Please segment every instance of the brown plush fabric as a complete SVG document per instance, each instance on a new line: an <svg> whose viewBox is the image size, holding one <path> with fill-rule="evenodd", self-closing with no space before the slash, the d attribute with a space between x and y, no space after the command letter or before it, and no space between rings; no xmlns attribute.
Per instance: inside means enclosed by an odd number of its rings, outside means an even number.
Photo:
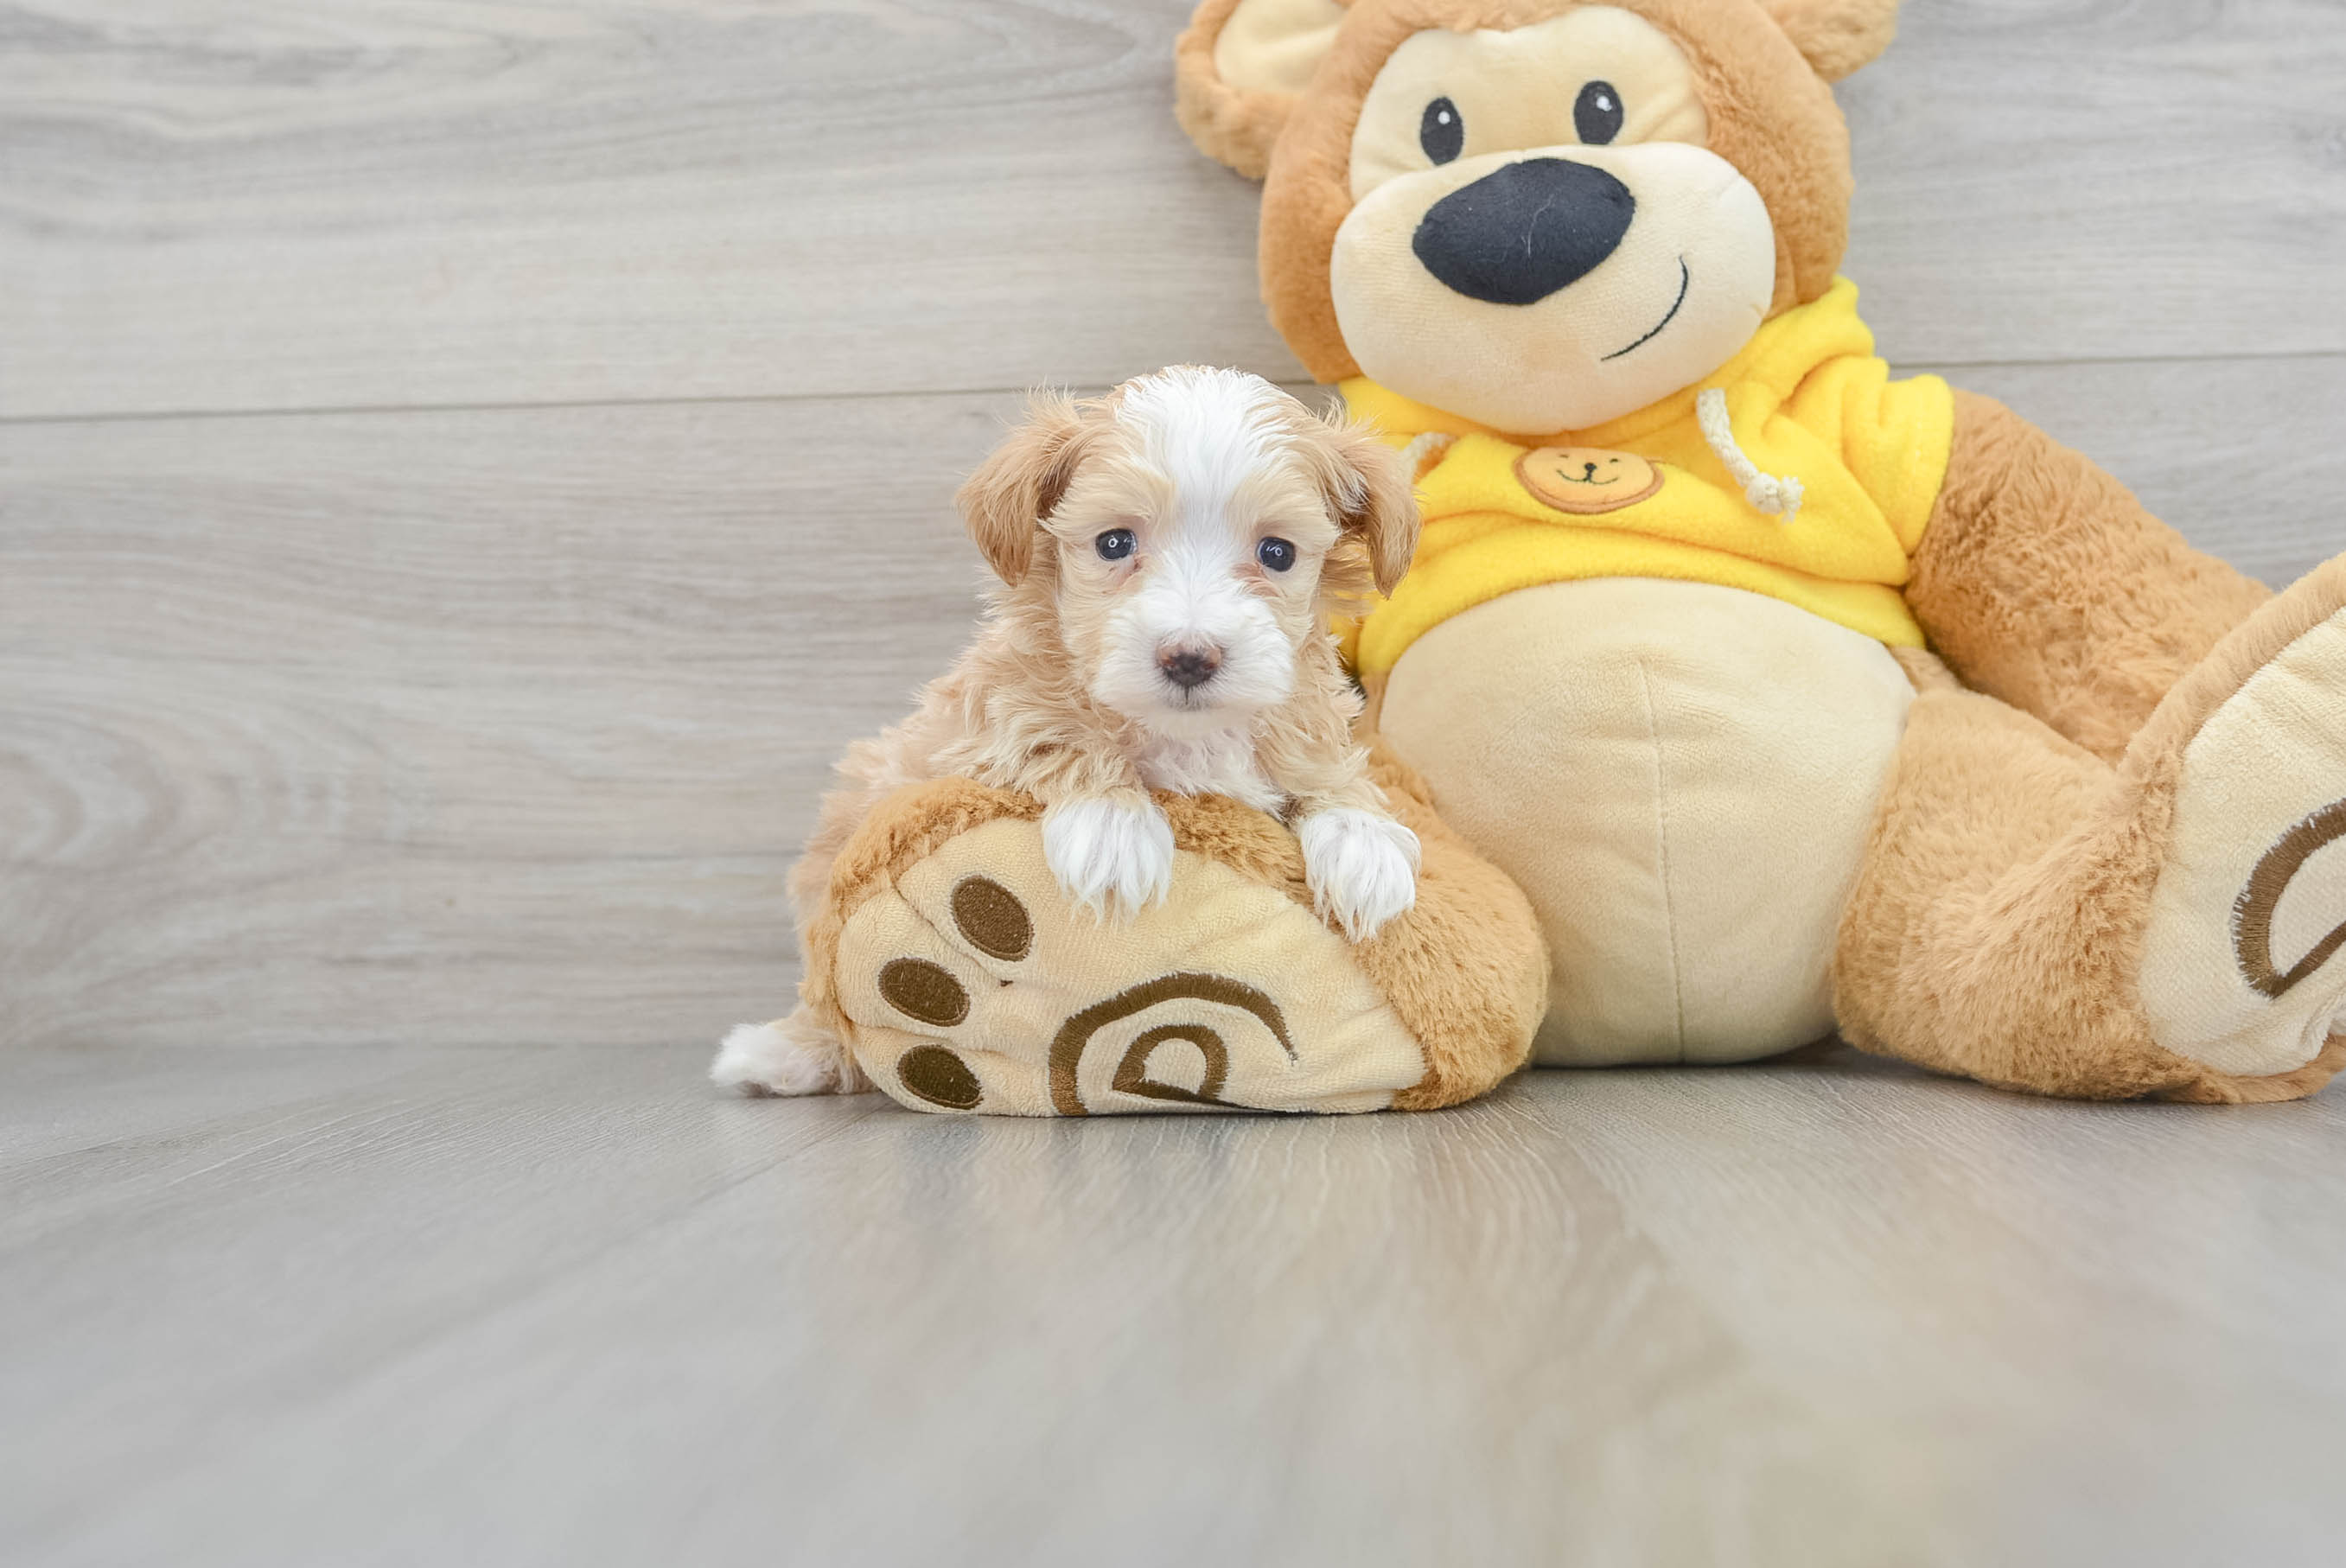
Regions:
<svg viewBox="0 0 2346 1568"><path fill-rule="evenodd" d="M1978 694L1936 688L1919 695L1881 805L1864 869L1846 907L1835 964L1835 1013L1843 1036L1861 1047L2009 1087L2077 1097L2130 1098L2191 1083L2198 1070L2157 1048L2129 1000L2172 780L2121 804L2110 768L2027 716Z"/></svg>
<svg viewBox="0 0 2346 1568"><path fill-rule="evenodd" d="M1886 49L1894 37L1899 0L1766 0L1767 7L1819 75L1828 81L1838 81L1872 61Z"/></svg>
<svg viewBox="0 0 2346 1568"><path fill-rule="evenodd" d="M829 894L804 934L808 970L800 983L800 999L831 1032L844 1036L850 1027L838 1004L833 972L840 936L848 918L867 899L888 887L901 872L955 836L1001 817L1039 820L1043 807L1032 799L956 778L901 789L871 809L832 863ZM852 1090L870 1086L857 1082L845 1086Z"/></svg>
<svg viewBox="0 0 2346 1568"><path fill-rule="evenodd" d="M1475 854L1435 816L1423 782L1393 759L1379 754L1372 768L1399 819L1420 835L1423 857L1416 907L1350 952L1419 1044L1427 1063L1424 1079L1395 1098L1395 1108L1421 1110L1453 1105L1485 1093L1524 1063L1546 1002L1547 951L1528 902L1512 882ZM875 806L836 861L828 901L808 933L810 970L801 995L825 1023L843 1034L852 1027L839 1011L833 972L842 931L855 910L946 841L999 818L1035 820L1042 809L1031 798L959 779L906 787ZM1296 838L1273 820L1224 798L1158 794L1178 849L1214 860L1311 909L1312 901Z"/></svg>
<svg viewBox="0 0 2346 1568"><path fill-rule="evenodd" d="M1222 30L1245 0L1202 0L1176 45L1176 112L1179 124L1200 151L1249 178L1261 180L1268 169L1271 150L1294 105L1290 94L1236 89L1221 80L1216 67L1215 48Z"/></svg>
<svg viewBox="0 0 2346 1568"><path fill-rule="evenodd" d="M2304 1098L2322 1089L2346 1064L2346 1033L2331 1036L2317 1057L2304 1066L2290 1072L2256 1079L2204 1072L2191 1081L2162 1091L2157 1097L2173 1102L2205 1104L2272 1104Z"/></svg>
<svg viewBox="0 0 2346 1568"><path fill-rule="evenodd" d="M2227 636L2166 697L2114 767L2028 715L1944 679L1924 655L1905 660L1919 689L1894 769L1882 795L1864 870L1844 915L1834 972L1836 1016L1845 1038L1866 1049L2012 1088L2064 1096L2242 1103L2300 1097L2320 1088L2346 1062L2346 1035L2333 1036L2310 1064L2270 1077L2238 1077L2186 1059L2154 1044L2137 993L2145 929L2165 854L2184 751L2212 713L2280 652L2334 613L2346 596L2346 560L2328 564Z"/></svg>
<svg viewBox="0 0 2346 1568"><path fill-rule="evenodd" d="M1398 819L1418 834L1423 852L1416 906L1355 950L1357 959L1420 1044L1427 1060L1426 1078L1395 1098L1396 1109L1427 1110L1477 1097L1524 1064L1547 1003L1547 946L1528 900L1505 875L1477 855L1436 816L1430 791L1419 777L1382 748L1372 755L1372 770Z"/></svg>
<svg viewBox="0 0 2346 1568"><path fill-rule="evenodd" d="M2268 590L2222 563L2197 552L2149 514L2118 481L1991 399L1960 392L1947 480L1913 564L1906 600L1937 651L1967 684L2035 715L2096 756L2115 760L2175 682L2270 596Z"/></svg>
<svg viewBox="0 0 2346 1568"><path fill-rule="evenodd" d="M1987 399L1958 393L1950 465L1904 592L1934 651L1898 655L1918 691L1839 932L1833 974L1836 1014L1847 1036L1865 1047L2017 1089L2063 1095L2245 1102L2310 1095L2346 1063L2346 1034L2320 1041L2320 1013L2259 1039L2259 1014L2190 1026L2198 984L2244 983L2226 967L2239 938L2229 852L2308 832L2290 790L2231 789L2302 776L2308 811L2334 809L2333 762L2319 748L2278 744L2333 734L2346 558L2320 569L2280 598L2160 525L2116 480ZM1261 284L1274 325L1315 376L1331 382L1360 373L1337 326L1329 278L1334 238L1352 209L1349 157L1362 100L1392 51L1420 29L1518 28L1564 13L1580 0L1356 0L1306 93L1247 95L1215 80L1214 42L1240 0L1204 0L1180 48L1181 117L1201 147L1248 173L1268 168L1260 234ZM1898 0L1613 0L1675 38L1691 64L1708 121L1708 147L1748 178L1765 201L1779 248L1774 313L1821 296L1841 263L1851 182L1846 129L1828 85L1877 56L1893 35ZM1473 881L1490 869L1436 851L1450 840L1421 793L1387 779L1429 856L1419 914L1357 953L1435 1058L1454 1049L1441 1031L1529 972L1503 941L1513 921ZM1458 1085L1488 1082L1515 1009L1505 1001L1458 1038ZM2313 1052L2305 1066L2245 1078L2181 1055L2184 1048L2273 1068ZM1445 1069L1433 1066L1411 1096L1439 1104ZM1498 968L1458 972L1480 942ZM1297 876L1267 848L1260 875ZM1383 708L1382 678L1368 691L1368 726ZM1536 814L1498 827L1538 833Z"/></svg>
<svg viewBox="0 0 2346 1568"><path fill-rule="evenodd" d="M1851 181L1846 127L1830 89L1757 0L1620 0L1676 39L1692 62L1710 120L1709 148L1737 167L1760 192L1776 229L1780 251L1774 312L1820 297L1830 285L1844 249ZM1335 232L1350 210L1350 146L1362 100L1387 56L1412 34L1427 28L1515 27L1569 10L1564 0L1358 0L1312 92L1296 105L1270 158L1260 232L1260 279L1274 326L1317 379L1330 382L1359 373L1336 322L1328 278Z"/></svg>

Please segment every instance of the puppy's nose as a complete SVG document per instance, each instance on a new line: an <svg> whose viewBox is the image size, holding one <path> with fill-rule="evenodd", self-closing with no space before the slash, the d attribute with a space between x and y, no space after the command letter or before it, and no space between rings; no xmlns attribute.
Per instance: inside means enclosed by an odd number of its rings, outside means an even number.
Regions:
<svg viewBox="0 0 2346 1568"><path fill-rule="evenodd" d="M1222 663L1221 650L1217 647L1188 646L1169 648L1160 652L1158 662L1160 669L1168 679L1184 689L1192 689L1212 679Z"/></svg>
<svg viewBox="0 0 2346 1568"><path fill-rule="evenodd" d="M1586 276L1617 249L1635 217L1635 198L1620 180L1593 166L1561 158L1536 158L1508 164L1436 201L1427 211L1413 237L1413 252L1434 277L1456 292L1488 302L1516 305L1533 304Z"/></svg>

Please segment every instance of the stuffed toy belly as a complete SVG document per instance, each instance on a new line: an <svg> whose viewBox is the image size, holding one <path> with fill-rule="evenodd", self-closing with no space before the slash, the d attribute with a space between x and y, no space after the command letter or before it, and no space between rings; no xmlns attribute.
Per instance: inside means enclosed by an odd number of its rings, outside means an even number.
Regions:
<svg viewBox="0 0 2346 1568"><path fill-rule="evenodd" d="M1771 597L1708 584L1640 577L1560 582L1506 594L1443 622L1414 641L1388 677L1380 725L1386 742L1425 776L1446 817L1526 891L1554 954L1554 978L1534 1060L1551 1064L1744 1060L1798 1046L1833 1032L1830 975L1837 931L1914 689L1883 644Z"/></svg>

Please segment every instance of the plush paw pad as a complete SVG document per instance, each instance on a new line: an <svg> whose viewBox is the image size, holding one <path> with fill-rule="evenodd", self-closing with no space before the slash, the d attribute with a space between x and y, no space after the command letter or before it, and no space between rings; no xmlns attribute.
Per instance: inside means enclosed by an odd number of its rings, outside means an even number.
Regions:
<svg viewBox="0 0 2346 1568"><path fill-rule="evenodd" d="M2184 750L2169 851L2155 890L2141 971L2144 1004L2160 1045L2230 1074L2260 1077L2290 1071L2315 1058L2331 1034L2346 1029L2346 608L2290 642L2213 712Z"/></svg>
<svg viewBox="0 0 2346 1568"><path fill-rule="evenodd" d="M834 959L833 980L859 1064L882 1088L906 1105L930 1111L1077 1115L1119 1112L1216 1109L1357 1111L1381 1108L1425 1073L1422 1051L1333 932L1287 893L1203 855L1181 852L1169 867L1169 896L1105 926L1060 888L1045 830L1030 820L997 820L961 834L909 867L848 916Z"/></svg>

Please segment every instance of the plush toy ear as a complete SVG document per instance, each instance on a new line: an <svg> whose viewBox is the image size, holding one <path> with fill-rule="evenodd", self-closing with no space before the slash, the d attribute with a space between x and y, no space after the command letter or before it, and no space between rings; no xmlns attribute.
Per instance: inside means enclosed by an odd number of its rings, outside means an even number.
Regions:
<svg viewBox="0 0 2346 1568"><path fill-rule="evenodd" d="M1260 179L1267 169L1271 149L1300 93L1332 44L1350 0L1202 0L1177 45L1177 114L1182 126L1200 150L1249 178Z"/></svg>
<svg viewBox="0 0 2346 1568"><path fill-rule="evenodd" d="M1002 581L1015 587L1026 576L1033 564L1034 546L1042 524L1057 505L1083 455L1088 426L1078 404L1062 393L1037 393L1025 421L961 487L955 497L973 539Z"/></svg>
<svg viewBox="0 0 2346 1568"><path fill-rule="evenodd" d="M1840 80L1874 59L1889 46L1894 36L1899 0L1763 0L1763 5L1821 76L1829 81Z"/></svg>
<svg viewBox="0 0 2346 1568"><path fill-rule="evenodd" d="M1341 528L1364 541L1377 592L1390 596L1410 568L1420 530L1420 514L1414 495L1414 465L1377 436L1372 426L1325 419L1313 444L1319 483Z"/></svg>

